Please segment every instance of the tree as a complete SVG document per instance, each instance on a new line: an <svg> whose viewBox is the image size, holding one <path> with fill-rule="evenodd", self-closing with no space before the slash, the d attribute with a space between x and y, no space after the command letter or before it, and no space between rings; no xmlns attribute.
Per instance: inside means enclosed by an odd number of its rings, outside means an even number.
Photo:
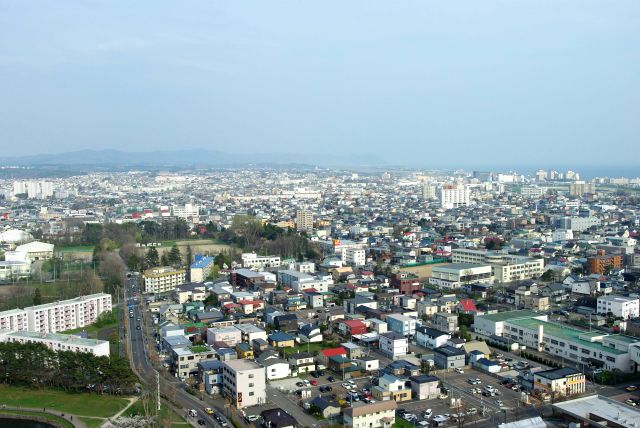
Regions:
<svg viewBox="0 0 640 428"><path fill-rule="evenodd" d="M168 257L166 253L163 253L161 257L161 265L164 266L168 266L169 264L169 262Z"/></svg>
<svg viewBox="0 0 640 428"><path fill-rule="evenodd" d="M33 301L33 305L41 305L42 303L42 298L41 293L39 288L36 288L34 292Z"/></svg>
<svg viewBox="0 0 640 428"><path fill-rule="evenodd" d="M468 333L468 329L466 325L461 325L459 328L459 332L460 338L461 338L467 341L471 340L471 335Z"/></svg>
<svg viewBox="0 0 640 428"><path fill-rule="evenodd" d="M150 247L147 252L146 259L150 267L157 267L159 264L159 257L157 249L154 247Z"/></svg>
<svg viewBox="0 0 640 428"><path fill-rule="evenodd" d="M551 269L547 269L540 277L540 279L543 281L551 281L554 279L554 275L552 270Z"/></svg>
<svg viewBox="0 0 640 428"><path fill-rule="evenodd" d="M178 248L177 244L174 244L170 250L167 259L169 265L176 266L176 267L181 265L182 264L182 260L179 248Z"/></svg>

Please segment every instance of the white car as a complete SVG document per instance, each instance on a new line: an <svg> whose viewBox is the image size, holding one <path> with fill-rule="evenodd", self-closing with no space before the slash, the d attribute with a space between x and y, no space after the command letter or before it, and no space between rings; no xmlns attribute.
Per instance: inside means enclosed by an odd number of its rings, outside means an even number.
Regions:
<svg viewBox="0 0 640 428"><path fill-rule="evenodd" d="M254 422L260 419L260 416L258 415L250 415L246 417L249 422Z"/></svg>
<svg viewBox="0 0 640 428"><path fill-rule="evenodd" d="M342 383L342 386L346 389L351 389L351 385L348 383Z"/></svg>
<svg viewBox="0 0 640 428"><path fill-rule="evenodd" d="M460 368L455 368L455 370L456 372L461 374L464 373L464 370Z"/></svg>
<svg viewBox="0 0 640 428"><path fill-rule="evenodd" d="M420 427L425 428L429 426L429 423L426 421L421 421L417 423L417 426Z"/></svg>
<svg viewBox="0 0 640 428"><path fill-rule="evenodd" d="M424 411L422 416L424 417L422 418L427 418L427 419L431 417L432 415L432 409L428 409Z"/></svg>
<svg viewBox="0 0 640 428"><path fill-rule="evenodd" d="M502 407L504 404L501 400L497 400L495 401L498 406Z"/></svg>

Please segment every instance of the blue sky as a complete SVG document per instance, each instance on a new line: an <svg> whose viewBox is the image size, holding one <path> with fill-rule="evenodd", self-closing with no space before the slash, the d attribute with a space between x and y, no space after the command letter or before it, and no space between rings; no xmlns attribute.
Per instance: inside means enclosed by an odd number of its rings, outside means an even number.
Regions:
<svg viewBox="0 0 640 428"><path fill-rule="evenodd" d="M82 149L149 150L202 147L240 153L259 152L372 153L383 159L428 166L561 163L565 164L628 163L639 154L640 114L640 1L547 0L463 1L231 1L0 1L0 145L4 155L20 155Z"/></svg>

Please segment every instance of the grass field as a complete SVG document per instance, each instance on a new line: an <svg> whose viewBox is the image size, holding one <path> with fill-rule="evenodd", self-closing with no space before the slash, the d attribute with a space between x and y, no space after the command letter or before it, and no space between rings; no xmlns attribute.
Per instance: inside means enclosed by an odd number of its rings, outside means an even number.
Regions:
<svg viewBox="0 0 640 428"><path fill-rule="evenodd" d="M82 418L78 418L88 427L86 428L98 428L102 426L102 425L106 420L106 418L100 418L102 419L94 418L86 418L80 417Z"/></svg>
<svg viewBox="0 0 640 428"><path fill-rule="evenodd" d="M64 426L66 428L73 428L73 424L70 422L60 417L51 414L40 412L34 412L11 410L0 410L0 416L9 414L12 415L23 415L28 417L31 416L36 416L39 418L45 419L60 426Z"/></svg>
<svg viewBox="0 0 640 428"><path fill-rule="evenodd" d="M59 251L64 253L71 252L90 252L92 253L94 249L94 246L90 245L85 245L83 246L68 246L64 247L56 248L56 251Z"/></svg>
<svg viewBox="0 0 640 428"><path fill-rule="evenodd" d="M106 395L102 395L82 393L67 393L63 391L48 389L41 390L3 385L0 385L0 405L5 404L9 406L17 406L35 408L41 408L54 409L59 411L81 416L87 416L108 417L113 415L125 407L128 403L127 399Z"/></svg>
<svg viewBox="0 0 640 428"><path fill-rule="evenodd" d="M177 414L164 403L163 402L160 412L159 416L161 421L168 421L173 426L188 426L188 424L181 416ZM144 408L143 404L139 400L125 411L123 415L125 416L144 415ZM152 416L156 416L154 412ZM153 412L153 409L150 411Z"/></svg>

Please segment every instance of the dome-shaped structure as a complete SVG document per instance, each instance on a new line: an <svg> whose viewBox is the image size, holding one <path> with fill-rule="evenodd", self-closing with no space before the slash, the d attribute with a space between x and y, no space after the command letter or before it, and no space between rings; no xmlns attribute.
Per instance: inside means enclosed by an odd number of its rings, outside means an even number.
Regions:
<svg viewBox="0 0 640 428"><path fill-rule="evenodd" d="M0 233L0 243L18 244L32 241L34 239L31 234L22 230L14 229L10 229Z"/></svg>

